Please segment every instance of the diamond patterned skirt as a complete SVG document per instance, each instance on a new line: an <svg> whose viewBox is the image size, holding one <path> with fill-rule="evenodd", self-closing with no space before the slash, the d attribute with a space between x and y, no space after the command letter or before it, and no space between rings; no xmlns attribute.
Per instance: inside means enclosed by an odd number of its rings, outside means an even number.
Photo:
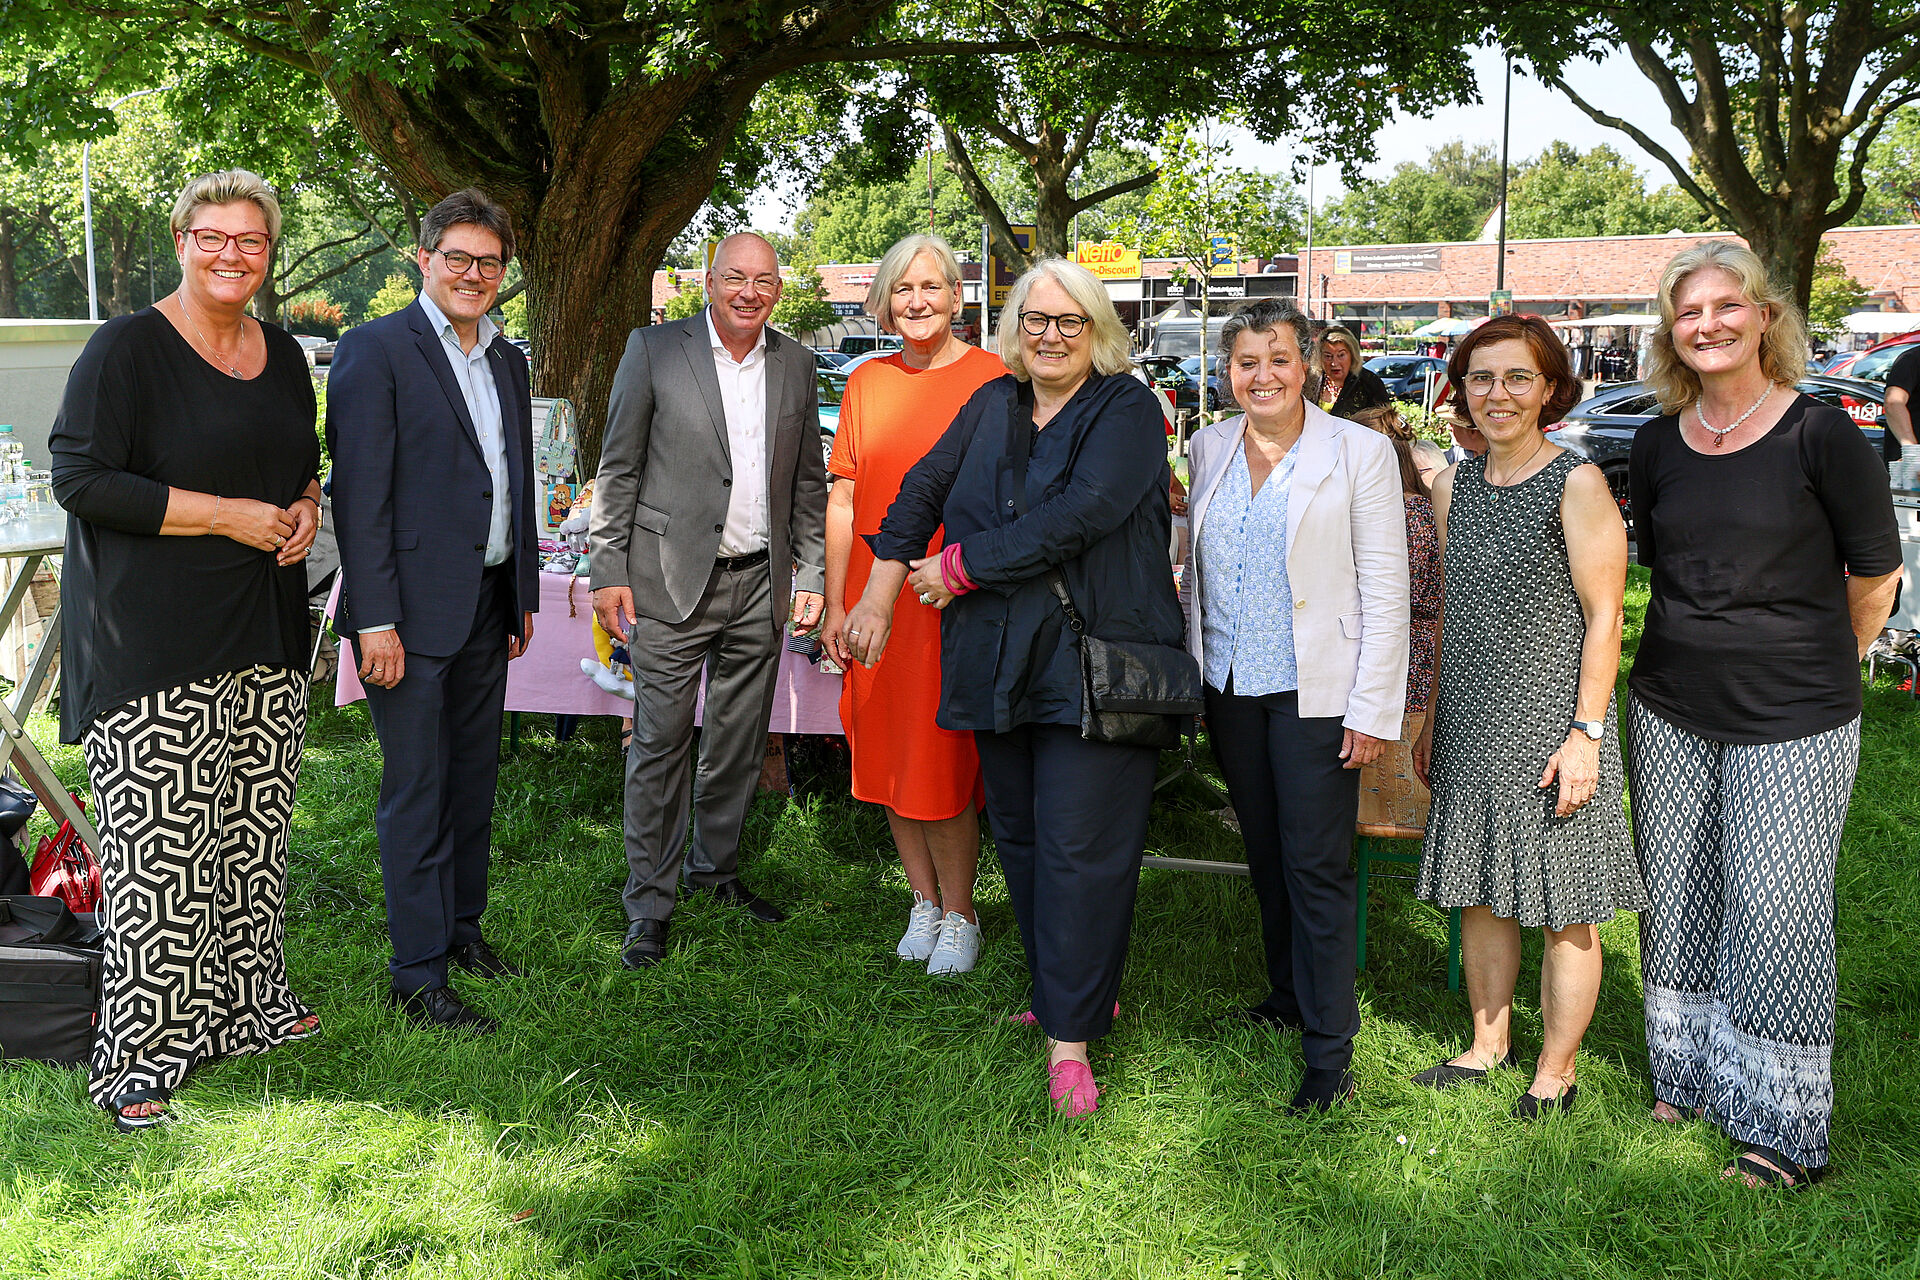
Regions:
<svg viewBox="0 0 1920 1280"><path fill-rule="evenodd" d="M1727 744L1700 737L1665 721L1635 697L1628 708L1634 835L1652 905L1640 918L1647 1041L1656 1097L1682 1110L1700 1108L1737 1142L1768 1146L1813 1169L1828 1163L1836 986L1834 915L1835 865L1859 756L1860 719L1821 734L1777 744Z"/></svg>

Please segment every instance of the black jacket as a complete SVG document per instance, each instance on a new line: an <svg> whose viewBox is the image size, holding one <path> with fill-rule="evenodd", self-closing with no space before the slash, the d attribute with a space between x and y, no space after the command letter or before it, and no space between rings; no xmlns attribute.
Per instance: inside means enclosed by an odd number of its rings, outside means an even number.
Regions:
<svg viewBox="0 0 1920 1280"><path fill-rule="evenodd" d="M957 598L942 617L942 699L937 721L945 729L1006 732L1021 724L1080 724L1080 662L1061 607L1047 585L1046 567L1058 564L1090 631L1103 638L1180 645L1184 629L1170 565L1169 474L1163 418L1152 392L1126 374L1092 375L1033 441L1026 485L1027 514L1017 515L1013 495L1012 432L1033 429L1018 381L1007 375L976 391L934 448L908 474L878 533L868 539L876 558L905 561L925 556L930 538L943 523L947 543L959 542L966 573L981 589Z"/></svg>
<svg viewBox="0 0 1920 1280"><path fill-rule="evenodd" d="M1338 399L1328 411L1335 417L1348 417L1357 412L1390 404L1391 397L1383 381L1377 374L1363 366L1356 366L1348 374Z"/></svg>

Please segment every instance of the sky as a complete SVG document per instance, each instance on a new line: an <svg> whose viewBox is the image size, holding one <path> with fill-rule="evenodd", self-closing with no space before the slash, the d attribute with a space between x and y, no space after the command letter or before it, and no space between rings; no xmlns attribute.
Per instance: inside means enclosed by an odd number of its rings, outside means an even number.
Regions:
<svg viewBox="0 0 1920 1280"><path fill-rule="evenodd" d="M1363 170L1369 178L1385 179L1399 162L1423 162L1429 150L1454 138L1499 145L1504 63L1497 50L1470 50L1470 59L1484 100L1476 104L1444 107L1426 118L1403 113L1384 123L1376 135L1379 161ZM1536 155L1552 141L1563 140L1584 151L1604 142L1638 165L1654 187L1672 181L1668 170L1624 133L1597 124L1564 97L1516 69L1513 85L1510 155L1514 161ZM1689 148L1673 127L1655 90L1622 51L1599 63L1581 62L1568 68L1567 80L1588 102L1637 125L1684 160ZM1244 138L1233 147L1234 164L1275 172L1288 171L1293 149ZM755 225L790 228L794 211L773 192L764 192L751 203ZM1316 171L1313 196L1316 207L1342 190L1337 168L1329 165Z"/></svg>
<svg viewBox="0 0 1920 1280"><path fill-rule="evenodd" d="M1505 63L1497 50L1472 50L1470 59L1484 100L1476 104L1443 107L1426 118L1402 113L1387 122L1376 132L1379 161L1363 170L1372 179L1386 179L1399 162L1424 162L1430 149L1453 139L1500 144ZM1523 64L1517 64L1513 84L1510 156L1515 161L1536 155L1551 142L1560 139L1584 151L1604 142L1637 164L1656 186L1673 180L1667 169L1623 132L1599 125L1563 96L1522 72ZM1690 149L1669 119L1658 93L1622 51L1599 63L1581 62L1567 70L1567 82L1591 104L1634 124L1684 160ZM1283 171L1292 157L1288 147L1246 139L1234 146L1234 163L1267 171ZM1326 166L1315 174L1314 204L1342 189L1336 167Z"/></svg>

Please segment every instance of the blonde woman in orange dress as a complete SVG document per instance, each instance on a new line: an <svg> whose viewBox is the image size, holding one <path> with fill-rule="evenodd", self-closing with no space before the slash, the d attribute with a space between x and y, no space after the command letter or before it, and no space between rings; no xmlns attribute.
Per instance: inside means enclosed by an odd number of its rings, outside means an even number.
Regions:
<svg viewBox="0 0 1920 1280"><path fill-rule="evenodd" d="M972 733L943 730L934 721L940 698L940 613L908 591L899 597L884 655L871 669L855 660L848 646L847 609L862 596L874 559L865 538L876 533L907 472L933 446L976 390L1007 372L999 358L960 340L953 328L962 306L959 263L946 241L921 233L896 242L877 267L865 308L882 329L903 338L900 352L864 362L849 378L828 470L832 479L827 521L827 604L821 643L845 672L840 709L852 759L852 795L884 807L914 897L906 929L895 950L901 958L927 964L929 974L963 973L973 969L981 936L972 897L979 855L980 767ZM927 554L938 554L943 534L935 532Z"/></svg>

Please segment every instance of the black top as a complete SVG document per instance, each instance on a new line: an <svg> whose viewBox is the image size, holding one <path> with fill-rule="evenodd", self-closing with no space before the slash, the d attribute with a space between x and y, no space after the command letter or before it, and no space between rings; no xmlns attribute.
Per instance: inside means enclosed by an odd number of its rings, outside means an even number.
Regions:
<svg viewBox="0 0 1920 1280"><path fill-rule="evenodd" d="M942 615L942 691L937 723L948 730L1006 732L1021 724L1079 725L1082 683L1077 648L1045 576L1048 565L1058 565L1090 632L1104 639L1180 645L1184 630L1169 563L1169 475L1163 419L1154 393L1126 374L1091 376L1033 439L1026 485L1027 515L1015 514L1010 457L1014 431L1032 431L1031 413L1019 400L1020 383L1008 375L986 384L972 396L932 450L910 470L870 546L878 559L905 561L925 556L931 535L944 523L947 543L959 542L965 573L981 588L956 599Z"/></svg>
<svg viewBox="0 0 1920 1280"><path fill-rule="evenodd" d="M1658 417L1637 430L1629 466L1639 560L1651 569L1651 597L1630 684L1632 692L1665 720L1708 739L1743 744L1784 742L1832 730L1862 713L1856 642L1846 601L1846 575L1879 576L1901 568L1902 554L1884 468L1858 427L1845 413L1801 394L1776 426L1760 440L1725 457L1696 452L1683 439L1675 415Z"/></svg>
<svg viewBox="0 0 1920 1280"><path fill-rule="evenodd" d="M314 391L301 348L284 330L263 323L268 359L260 376L239 380L208 364L155 308L109 320L93 335L72 370L50 440L54 493L70 514L64 564L61 739L76 743L103 712L151 693L261 664L305 670L309 655L306 565L277 566L273 554L221 536L159 536L171 487L289 506L319 471Z"/></svg>
<svg viewBox="0 0 1920 1280"><path fill-rule="evenodd" d="M1383 381L1376 373L1362 365L1356 365L1349 372L1342 386L1341 394L1329 410L1332 416L1346 418L1358 412L1391 404L1391 397Z"/></svg>

